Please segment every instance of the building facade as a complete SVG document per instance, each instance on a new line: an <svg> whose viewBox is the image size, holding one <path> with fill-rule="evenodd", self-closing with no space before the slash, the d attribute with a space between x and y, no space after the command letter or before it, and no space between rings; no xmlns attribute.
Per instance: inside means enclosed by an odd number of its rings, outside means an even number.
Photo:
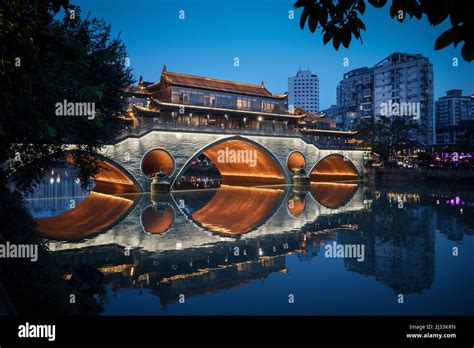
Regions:
<svg viewBox="0 0 474 348"><path fill-rule="evenodd" d="M374 116L373 103L374 79L374 68L363 67L348 72L344 74L343 79L337 86L337 103L336 108L331 108L325 111L329 114L337 114L338 123L342 129L353 129L360 118L370 118Z"/></svg>
<svg viewBox="0 0 474 348"><path fill-rule="evenodd" d="M373 67L365 67L349 71L343 75L343 80L337 85L337 105L324 111L327 115L337 115L338 126L343 129L353 129L359 119L399 116L410 117L420 125L421 130L420 134L414 134L414 139L423 144L433 144L435 140L435 126L433 98L434 91L433 84L433 68L428 58L418 54L411 54L395 52L381 61Z"/></svg>
<svg viewBox="0 0 474 348"><path fill-rule="evenodd" d="M474 97L472 96L462 95L463 90L455 90L450 90L446 92L446 96L440 97L435 104L436 126L441 126L456 125L463 121L474 120Z"/></svg>
<svg viewBox="0 0 474 348"><path fill-rule="evenodd" d="M322 110L321 113L325 115L328 118L335 120L336 126L336 128L340 130L344 130L351 129L349 117L347 115L344 108L336 105L331 105L328 109Z"/></svg>
<svg viewBox="0 0 474 348"><path fill-rule="evenodd" d="M294 131L297 120L303 117L288 113L285 107L285 94L273 94L266 89L263 82L259 85L255 85L171 72L167 71L166 65L159 80L155 83L145 83L141 86L131 88L129 96L130 106L140 125L155 124L166 126L210 127L224 129L251 129L265 131Z"/></svg>
<svg viewBox="0 0 474 348"><path fill-rule="evenodd" d="M385 58L374 67L374 109L376 118L383 116L390 117L396 116L409 117L416 121L420 126L421 130L420 135L416 135L416 140L425 145L434 144L435 138L434 99L434 86L433 67L428 58L418 54L409 54L396 52Z"/></svg>
<svg viewBox="0 0 474 348"><path fill-rule="evenodd" d="M294 107L294 108L299 107L304 109L311 113L315 113L319 112L319 77L311 72L312 71L307 70L305 71L298 71L296 76L288 78L288 104L289 108Z"/></svg>
<svg viewBox="0 0 474 348"><path fill-rule="evenodd" d="M451 144L456 143L459 137L455 136L465 127L457 127L461 123L466 124L466 121L474 121L474 99L472 96L462 95L463 90L456 90L448 90L445 96L439 98L435 103L436 135L436 144Z"/></svg>

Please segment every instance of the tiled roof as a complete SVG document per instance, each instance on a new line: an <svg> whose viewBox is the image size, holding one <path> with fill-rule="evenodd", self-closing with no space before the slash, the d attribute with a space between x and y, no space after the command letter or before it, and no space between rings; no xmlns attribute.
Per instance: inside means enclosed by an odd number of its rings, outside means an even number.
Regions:
<svg viewBox="0 0 474 348"><path fill-rule="evenodd" d="M164 82L169 85L197 88L225 92L236 93L269 98L282 99L287 96L284 94L273 94L266 89L263 82L259 85L250 84L230 81L184 74L173 72L169 72L164 68L160 81L154 85L148 86L152 88Z"/></svg>

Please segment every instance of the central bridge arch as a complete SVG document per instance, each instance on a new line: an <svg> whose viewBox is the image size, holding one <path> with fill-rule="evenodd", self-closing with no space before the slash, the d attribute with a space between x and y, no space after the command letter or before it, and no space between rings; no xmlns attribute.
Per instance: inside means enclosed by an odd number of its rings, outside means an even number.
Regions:
<svg viewBox="0 0 474 348"><path fill-rule="evenodd" d="M290 181L287 173L275 156L267 149L262 145L250 139L240 136L233 136L218 140L209 144L190 157L178 172L173 181L173 185L186 171L189 167L192 161L202 155L210 159L217 169L222 177L224 185L243 186L273 185L278 184L285 184Z"/></svg>

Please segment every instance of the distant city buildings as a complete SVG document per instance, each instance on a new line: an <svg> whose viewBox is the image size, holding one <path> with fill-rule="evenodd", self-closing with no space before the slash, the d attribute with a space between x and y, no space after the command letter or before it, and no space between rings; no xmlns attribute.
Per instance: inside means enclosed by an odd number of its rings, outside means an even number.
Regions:
<svg viewBox="0 0 474 348"><path fill-rule="evenodd" d="M289 109L299 107L309 112L314 113L319 112L319 77L311 72L311 71L308 70L304 71L298 71L296 77L288 77L288 105Z"/></svg>
<svg viewBox="0 0 474 348"><path fill-rule="evenodd" d="M445 96L441 97L436 101L435 106L436 132L436 143L441 145L456 144L464 139L467 131L474 129L474 99L472 96L462 95L462 90L455 89L447 91Z"/></svg>
<svg viewBox="0 0 474 348"><path fill-rule="evenodd" d="M396 52L383 59L373 67L366 67L355 69L344 74L343 79L337 86L337 105L323 111L327 116L336 118L338 126L343 129L353 129L359 119L372 118L400 116L413 118L421 127L421 135L417 136L416 140L423 144L433 144L435 140L435 127L433 107L433 68L428 58L418 54L409 54Z"/></svg>
<svg viewBox="0 0 474 348"><path fill-rule="evenodd" d="M341 125L343 129L354 129L355 121L361 118L368 118L373 117L373 100L374 78L374 69L372 68L363 67L363 68L356 69L344 74L343 79L337 86L337 102L336 109L330 110L331 113L336 113Z"/></svg>
<svg viewBox="0 0 474 348"><path fill-rule="evenodd" d="M421 135L416 139L425 145L434 144L435 140L435 128L433 106L434 99L433 74L433 68L428 58L418 54L409 54L396 52L390 55L374 66L374 105L375 117L388 116L397 116L410 117L418 123L421 127Z"/></svg>
<svg viewBox="0 0 474 348"><path fill-rule="evenodd" d="M324 114L327 118L334 119L336 123L336 128L339 129L350 129L353 127L349 127L350 122L349 118L346 114L345 112L345 108L335 105L331 105L328 109L321 111L321 114Z"/></svg>

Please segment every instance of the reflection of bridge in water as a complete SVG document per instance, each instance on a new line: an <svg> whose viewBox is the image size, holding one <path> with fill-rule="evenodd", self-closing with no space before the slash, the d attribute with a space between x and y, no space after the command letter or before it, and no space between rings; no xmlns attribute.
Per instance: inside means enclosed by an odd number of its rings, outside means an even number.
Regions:
<svg viewBox="0 0 474 348"><path fill-rule="evenodd" d="M401 244L389 233L359 233L367 212L371 205L364 197L364 190L355 183L312 183L308 193L295 192L291 186L267 187L240 187L223 185L217 190L175 191L168 200L153 203L148 194L135 194L113 195L109 185L95 185L94 191L80 201L76 207L56 216L37 219L39 228L51 238L50 249L60 258L74 264L86 263L96 267L106 274L106 282L114 287L149 287L159 295L163 304L176 301L178 294L194 295L235 286L263 278L274 272L286 272L286 256L296 252L299 260L310 259L321 253L322 244L332 241L343 244L363 244L366 248L366 260L360 263L352 259L345 259L344 264L347 269L366 275L372 275L398 292L407 293L418 293L429 287L433 278L433 235L429 232L410 232L406 243ZM130 256L126 256L125 249L130 249ZM108 193L100 192L105 186Z"/></svg>
<svg viewBox="0 0 474 348"><path fill-rule="evenodd" d="M312 184L311 190L305 194L297 193L286 187L272 188L222 187L217 190L207 190L196 192L174 192L172 199L154 204L148 195L137 195L135 202L124 216L117 214L120 221L100 234L69 236L70 241L51 241L50 248L62 261L74 265L85 263L100 269L106 276L105 283L115 288L149 288L160 297L162 304L176 302L181 293L188 297L236 286L264 278L275 272L287 273L286 256L293 253L302 261L324 254L323 244L335 241L341 244L364 244L366 249L365 262L347 258L343 262L348 270L373 276L399 293L419 293L430 286L433 279L433 234L429 229L418 232L410 230L400 243L396 238L376 225L373 232L359 233L366 222L368 204L364 199L363 189L353 184ZM219 209L233 211L238 218L228 214L219 214ZM427 220L423 213L420 221Z"/></svg>
<svg viewBox="0 0 474 348"><path fill-rule="evenodd" d="M175 250L200 247L222 241L231 241L236 238L253 239L265 235L273 235L298 231L306 225L315 221L321 216L335 216L342 213L364 209L362 192L356 184L348 185L334 184L333 189L340 193L323 196L317 185L313 185L312 190L305 194L294 194L289 187L275 188L259 188L223 186L219 189L194 192L174 192L167 201L154 204L148 195L139 195L123 197L108 196L94 192L74 209L54 217L46 219L38 219L40 230L50 238L62 240L59 242L51 241L51 250L59 250L111 244L116 244L130 248L140 248L151 251ZM101 200L107 200L105 212L111 212L104 221L102 214L90 213L98 209ZM55 218L59 227L49 231L47 226L54 226ZM89 226L97 226L90 230L76 231ZM77 227L66 228L66 221L73 227L77 222ZM337 200L341 201L340 206L336 208ZM305 207L300 209L302 199ZM108 230L106 226L114 226ZM135 197L135 204L131 197ZM323 206L329 202L330 206Z"/></svg>
<svg viewBox="0 0 474 348"><path fill-rule="evenodd" d="M324 240L318 231L331 234L338 226L350 225L353 215L364 209L362 193L357 184L312 184L310 192L296 193L289 186L273 187L244 187L223 185L218 190L177 191L166 201L153 203L148 195L113 196L94 191L75 208L55 217L37 219L39 228L50 238L50 250L63 259L71 258L71 264L86 263L96 267L106 274L106 281L115 286L151 286L159 294L163 304L175 301L177 292L193 295L239 285L257 279L261 279L273 272L286 272L285 255L308 250L309 243L316 243L315 251ZM103 205L105 210L99 214L93 213ZM315 255L314 250L300 256ZM130 256L126 256L125 249L131 249ZM310 231L302 235L301 230Z"/></svg>

